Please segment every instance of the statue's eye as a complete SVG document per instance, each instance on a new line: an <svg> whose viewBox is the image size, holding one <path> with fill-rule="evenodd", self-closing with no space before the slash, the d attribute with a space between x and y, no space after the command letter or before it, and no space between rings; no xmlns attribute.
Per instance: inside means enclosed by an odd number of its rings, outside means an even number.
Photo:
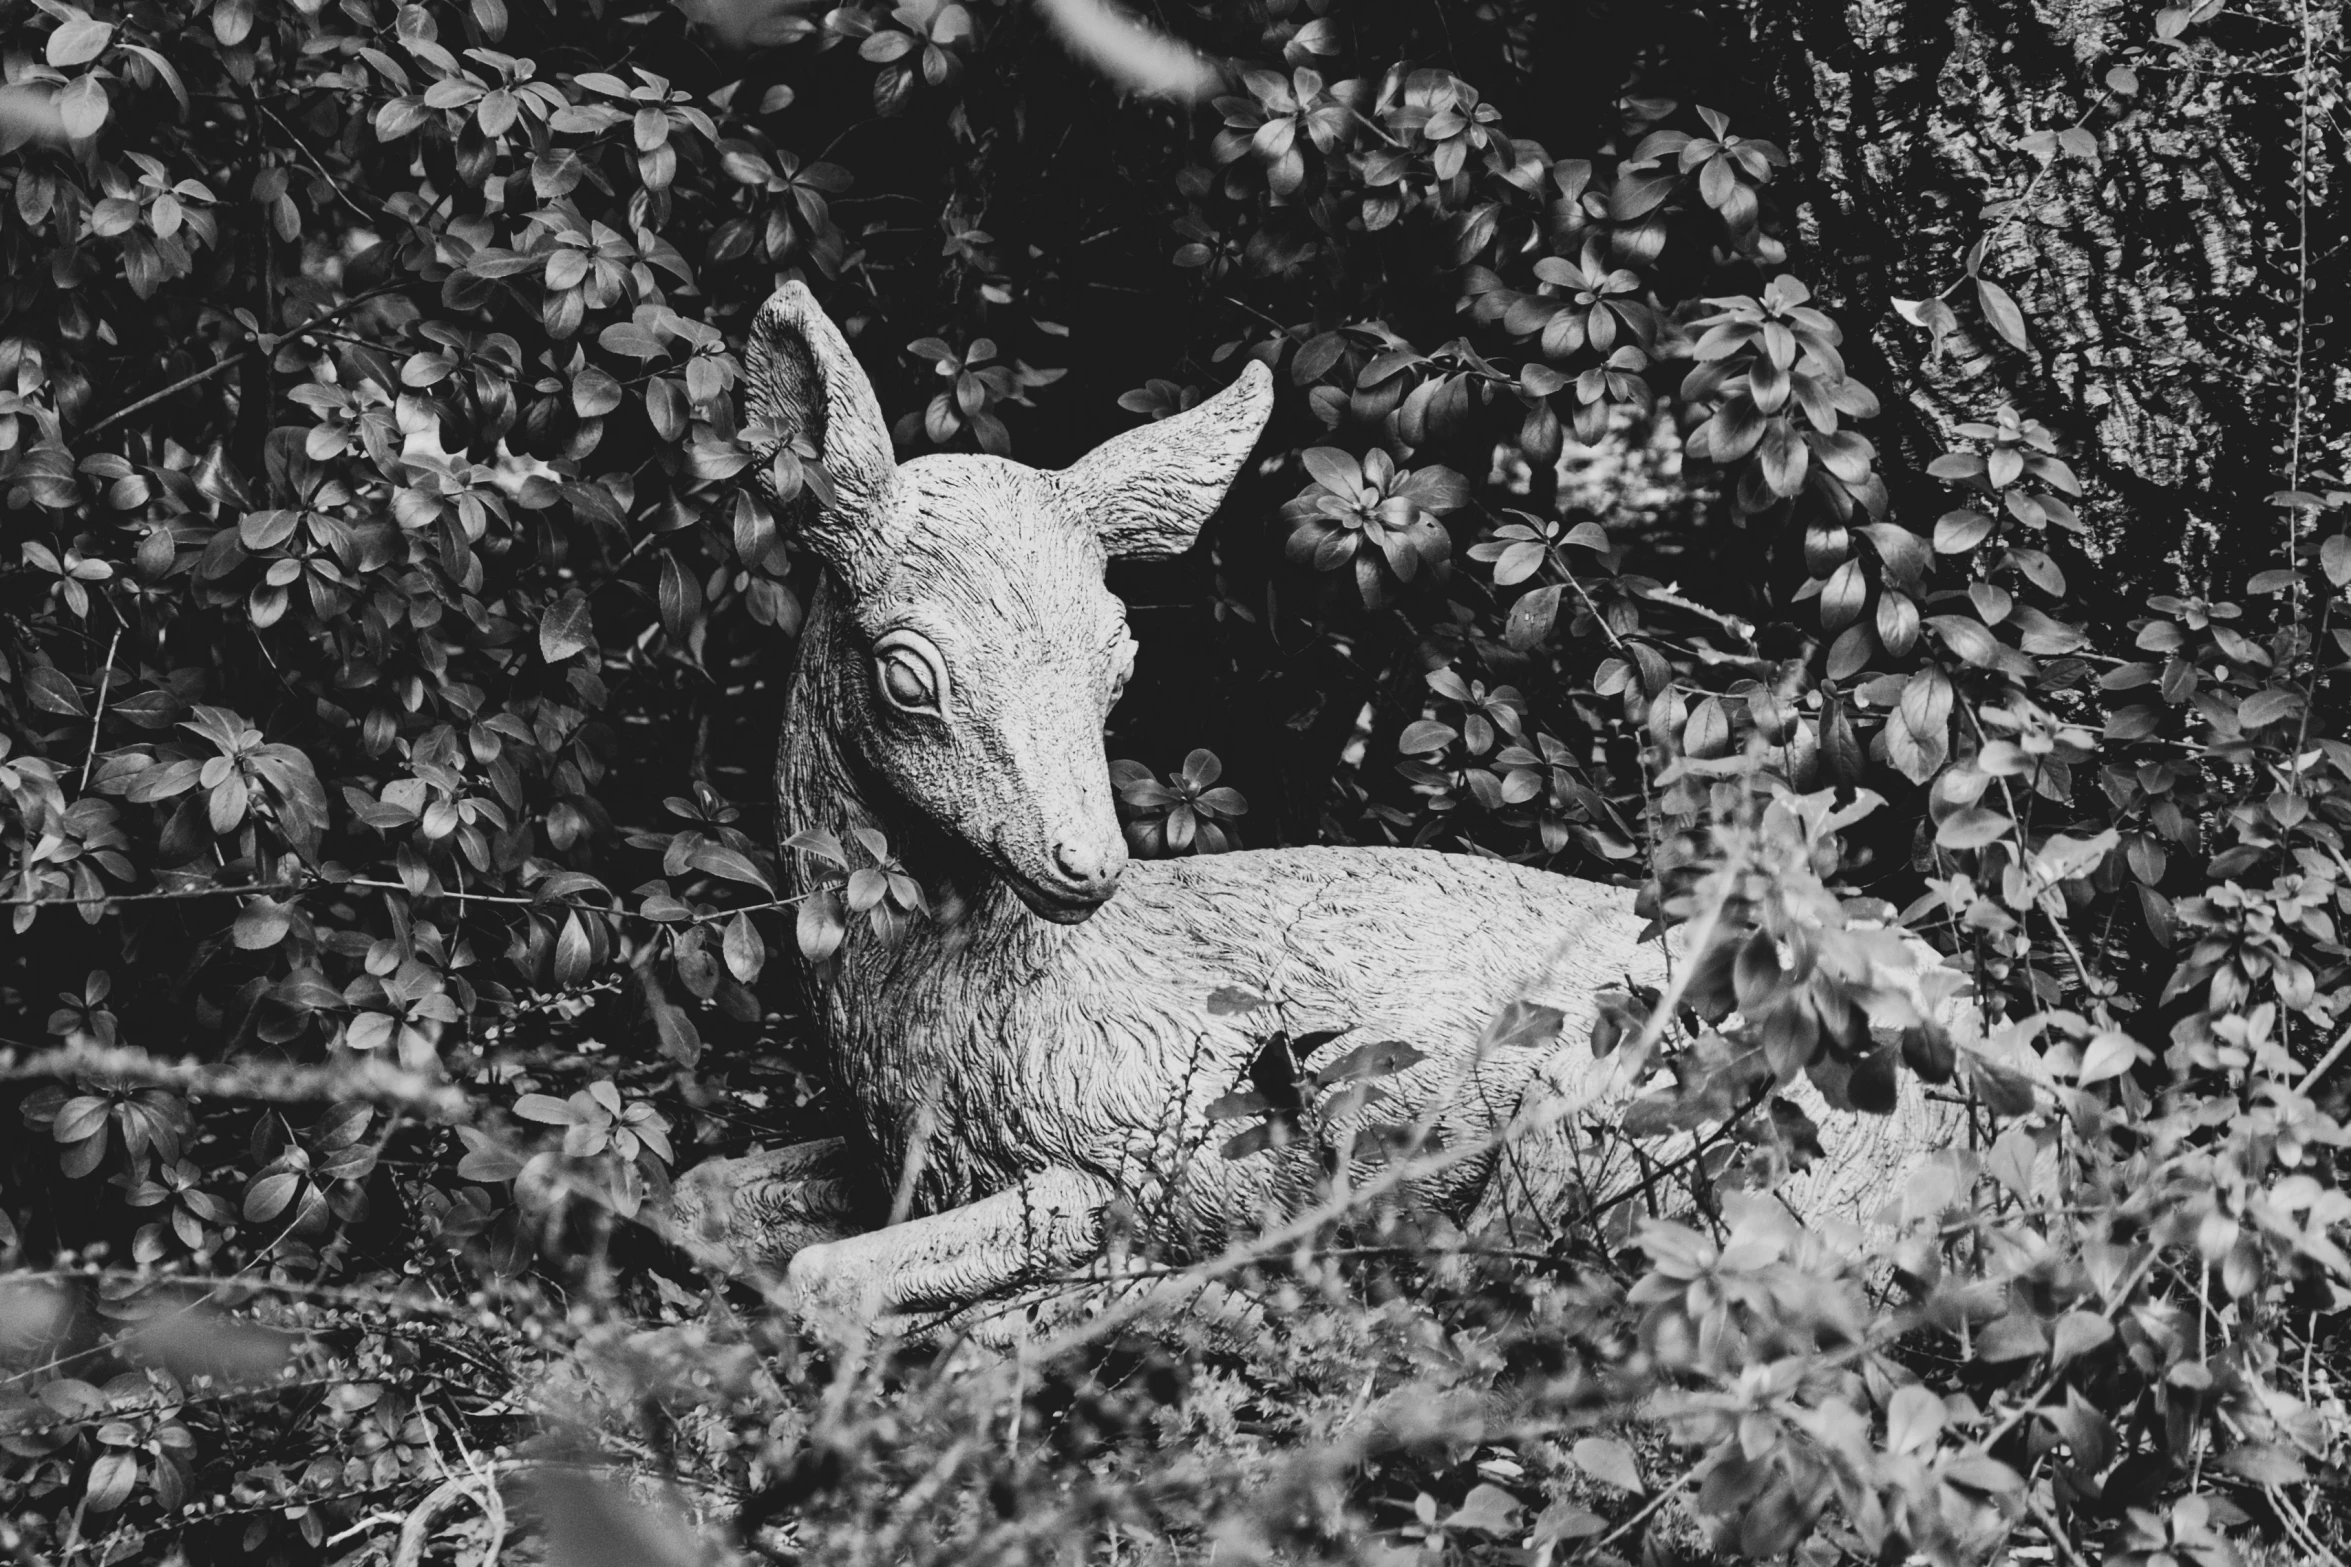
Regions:
<svg viewBox="0 0 2351 1567"><path fill-rule="evenodd" d="M893 633L876 646L876 678L888 700L902 710L941 715L944 710L941 673L933 658L925 656L927 649L908 633Z"/></svg>
<svg viewBox="0 0 2351 1567"><path fill-rule="evenodd" d="M885 660L883 664L883 683L888 694L899 706L911 708L935 708L935 695L926 670L911 655L899 655Z"/></svg>

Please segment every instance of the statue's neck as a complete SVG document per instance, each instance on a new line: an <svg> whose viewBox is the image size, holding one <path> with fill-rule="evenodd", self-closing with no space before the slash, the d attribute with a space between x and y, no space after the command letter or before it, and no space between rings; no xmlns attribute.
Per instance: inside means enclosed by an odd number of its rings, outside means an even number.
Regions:
<svg viewBox="0 0 2351 1567"><path fill-rule="evenodd" d="M839 879L840 871L812 856L781 847L798 831L827 832L841 843L854 870L872 862L852 833L861 826L879 830L903 869L921 883L934 914L917 916L897 946L886 950L861 918L853 916L835 980L860 990L877 983L899 962L936 960L933 946L966 947L975 940L998 950L1007 939L1021 946L1047 941L1056 928L1030 913L999 875L980 858L892 802L876 781L862 776L843 740L857 717L846 698L851 682L868 678L853 629L834 600L838 589L828 576L814 594L786 704L778 761L776 830L785 896L801 897Z"/></svg>

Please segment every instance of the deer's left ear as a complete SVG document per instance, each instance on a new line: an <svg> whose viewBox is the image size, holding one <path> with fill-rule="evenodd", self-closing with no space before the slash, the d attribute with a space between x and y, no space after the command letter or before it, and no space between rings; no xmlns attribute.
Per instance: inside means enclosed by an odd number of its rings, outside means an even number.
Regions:
<svg viewBox="0 0 2351 1567"><path fill-rule="evenodd" d="M1113 437L1069 468L1051 477L1070 506L1097 529L1108 556L1114 559L1163 559L1188 549L1253 448L1272 410L1271 376L1263 364L1252 359L1230 387L1188 411Z"/></svg>
<svg viewBox="0 0 2351 1567"><path fill-rule="evenodd" d="M773 476L767 465L778 442L801 442L815 449L832 481L832 501L812 508L804 524L806 539L828 563L845 572L861 557L871 536L870 523L883 506L897 474L891 438L870 382L840 332L803 283L795 280L778 289L761 308L751 324L745 362L746 409L766 440L758 481L773 496Z"/></svg>

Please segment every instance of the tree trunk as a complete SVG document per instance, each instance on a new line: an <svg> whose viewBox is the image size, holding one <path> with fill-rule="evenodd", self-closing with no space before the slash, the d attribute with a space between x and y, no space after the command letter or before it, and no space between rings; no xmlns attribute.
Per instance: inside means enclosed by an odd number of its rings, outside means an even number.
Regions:
<svg viewBox="0 0 2351 1567"><path fill-rule="evenodd" d="M2328 117L2341 97L2341 15L2334 7L2261 0L2187 27L2181 50L2157 42L2154 8L2108 0L1751 0L1743 9L1765 86L1786 114L1797 202L1791 265L1844 324L1855 371L1888 401L1884 441L1902 520L1922 531L1952 500L1922 472L1960 425L2008 404L2056 432L2086 485L2080 548L2096 569L2070 573L2087 609L2105 618L2132 614L2147 593L2182 589L2234 596L2248 572L2283 563L2286 517L2264 497L2341 465L2338 315L2346 290L2339 134ZM1988 240L1979 268L2021 305L2029 346L2019 351L1993 331L1964 265L1971 246ZM1894 300L1927 301L1947 291L1958 322L1943 343L1901 318ZM2302 331L2294 299L2305 277L2312 287Z"/></svg>

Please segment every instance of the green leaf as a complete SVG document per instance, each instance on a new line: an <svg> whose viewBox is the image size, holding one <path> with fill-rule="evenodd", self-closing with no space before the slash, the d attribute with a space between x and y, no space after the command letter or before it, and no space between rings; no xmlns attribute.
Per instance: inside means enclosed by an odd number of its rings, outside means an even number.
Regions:
<svg viewBox="0 0 2351 1567"><path fill-rule="evenodd" d="M62 1144L78 1143L91 1137L104 1129L111 1106L109 1099L95 1095L83 1095L67 1100L51 1119L51 1134L55 1142Z"/></svg>
<svg viewBox="0 0 2351 1567"><path fill-rule="evenodd" d="M1887 1408L1887 1449L1896 1453L1915 1452L1931 1446L1944 1425L1947 1413L1944 1400L1923 1386L1913 1383L1896 1390Z"/></svg>
<svg viewBox="0 0 2351 1567"><path fill-rule="evenodd" d="M1269 998L1250 990L1234 986L1221 986L1210 992L1206 1003L1208 1012L1215 1016L1232 1016L1254 1011L1273 1004Z"/></svg>
<svg viewBox="0 0 2351 1567"><path fill-rule="evenodd" d="M591 364L582 367L574 376L571 383L571 396L575 412L581 418L599 418L617 409L623 400L623 391L617 380L599 366Z"/></svg>
<svg viewBox="0 0 2351 1567"><path fill-rule="evenodd" d="M2130 1070L2148 1054L2134 1039L2118 1030L2106 1030L2096 1036L2084 1052L2076 1080L2082 1086L2114 1078Z"/></svg>
<svg viewBox="0 0 2351 1567"><path fill-rule="evenodd" d="M459 1163L456 1171L463 1179L489 1184L496 1184L515 1179L523 1170L526 1162L519 1155L485 1138L466 1153Z"/></svg>
<svg viewBox="0 0 2351 1567"><path fill-rule="evenodd" d="M1644 172L1628 170L1619 175L1610 193L1609 212L1611 220L1622 223L1641 217L1662 204L1678 185L1678 176L1671 172L1661 171Z"/></svg>
<svg viewBox="0 0 2351 1567"><path fill-rule="evenodd" d="M756 981L765 963L765 946L748 912L738 912L727 926L723 941L723 955L729 970L739 982L747 985Z"/></svg>
<svg viewBox="0 0 2351 1567"><path fill-rule="evenodd" d="M135 1488L139 1472L138 1456L133 1452L108 1451L100 1454L93 1462L86 1488L87 1506L92 1513L110 1512L125 1504Z"/></svg>
<svg viewBox="0 0 2351 1567"><path fill-rule="evenodd" d="M114 25L78 13L50 33L46 45L46 62L54 68L65 69L83 64L97 57L113 37Z"/></svg>
<svg viewBox="0 0 2351 1567"><path fill-rule="evenodd" d="M575 911L567 916L556 941L551 978L557 987L568 989L585 978L593 955L592 945L579 914Z"/></svg>
<svg viewBox="0 0 2351 1567"><path fill-rule="evenodd" d="M233 930L234 945L243 950L262 950L276 945L286 936L291 923L289 906L263 898L255 898L240 911L235 920Z"/></svg>
<svg viewBox="0 0 2351 1567"><path fill-rule="evenodd" d="M550 664L557 663L587 649L591 645L594 633L588 598L579 588L571 588L542 617L539 630L539 646L543 659Z"/></svg>
<svg viewBox="0 0 2351 1567"><path fill-rule="evenodd" d="M766 875L745 854L720 844L705 842L696 846L687 858L694 867L723 878L756 886L773 896L773 888Z"/></svg>
<svg viewBox="0 0 2351 1567"><path fill-rule="evenodd" d="M2012 296L2000 285L1988 279L1978 278L1976 284L1979 305L1994 331L2005 341L2020 351L2029 349L2024 316Z"/></svg>
<svg viewBox="0 0 2351 1567"><path fill-rule="evenodd" d="M1580 1439L1574 1444L1571 1455L1576 1466L1591 1477L1613 1487L1638 1495L1645 1490L1633 1452L1628 1444L1618 1439L1593 1436Z"/></svg>
<svg viewBox="0 0 2351 1567"><path fill-rule="evenodd" d="M36 665L23 672L24 683L34 706L42 710L67 716L86 717L89 711L73 681L52 665Z"/></svg>
<svg viewBox="0 0 2351 1567"><path fill-rule="evenodd" d="M1292 1133L1286 1119L1276 1118L1238 1133L1223 1145L1221 1153L1226 1160L1238 1161L1260 1153L1280 1149L1290 1141Z"/></svg>
<svg viewBox="0 0 2351 1567"><path fill-rule="evenodd" d="M1509 1492L1491 1483L1482 1482L1472 1488L1460 1506L1442 1520L1443 1528L1466 1529L1500 1538L1518 1533L1523 1508L1518 1499Z"/></svg>
<svg viewBox="0 0 2351 1567"><path fill-rule="evenodd" d="M2328 535L2321 545L2320 558L2323 571L2330 583L2339 588L2351 585L2351 535L2339 534Z"/></svg>
<svg viewBox="0 0 2351 1567"><path fill-rule="evenodd" d="M2290 1448L2274 1443L2248 1443L2232 1448L2217 1460L2219 1467L2258 1485L2281 1487L2300 1484L2309 1478L2307 1471L2298 1455Z"/></svg>
<svg viewBox="0 0 2351 1567"><path fill-rule="evenodd" d="M806 961L819 964L830 958L845 938L846 927L839 895L829 889L821 893L804 899L799 906L795 923L796 943Z"/></svg>
<svg viewBox="0 0 2351 1567"><path fill-rule="evenodd" d="M2037 1357L2049 1349L2049 1341L2039 1321L2028 1313L2013 1311L1984 1327L1976 1336L1975 1345L1976 1358L1989 1363L2000 1363Z"/></svg>
<svg viewBox="0 0 2351 1567"><path fill-rule="evenodd" d="M2002 647L1981 622L1970 617L1955 615L1938 615L1927 618L1926 622L1955 656L1972 665L1986 667L1997 664Z"/></svg>
<svg viewBox="0 0 2351 1567"><path fill-rule="evenodd" d="M2053 1366L2060 1366L2103 1345L2115 1336L2115 1330L2110 1321L2097 1313L2077 1310L2068 1313L2057 1321L2053 1338L2052 1359Z"/></svg>
<svg viewBox="0 0 2351 1567"><path fill-rule="evenodd" d="M302 1184L302 1175L293 1171L277 1171L256 1177L248 1187L243 1200L242 1215L250 1223L265 1223L278 1217L292 1202Z"/></svg>
<svg viewBox="0 0 2351 1567"><path fill-rule="evenodd" d="M2004 1494L2022 1491L2024 1484L2023 1478L2011 1467L1983 1453L1969 1453L1952 1459L1944 1466L1943 1477L1951 1483L1989 1494Z"/></svg>
<svg viewBox="0 0 2351 1567"><path fill-rule="evenodd" d="M640 359L650 359L660 357L666 352L661 343L648 329L633 322L620 322L606 327L599 335L599 344L609 351Z"/></svg>
<svg viewBox="0 0 2351 1567"><path fill-rule="evenodd" d="M1427 1059L1426 1053L1403 1041L1387 1040L1359 1046L1311 1075L1314 1082L1320 1087L1361 1078L1395 1075Z"/></svg>
<svg viewBox="0 0 2351 1567"><path fill-rule="evenodd" d="M2248 696L2238 705L2237 722L2246 729L2257 729L2298 714L2304 706L2303 694L2297 690L2272 686Z"/></svg>

